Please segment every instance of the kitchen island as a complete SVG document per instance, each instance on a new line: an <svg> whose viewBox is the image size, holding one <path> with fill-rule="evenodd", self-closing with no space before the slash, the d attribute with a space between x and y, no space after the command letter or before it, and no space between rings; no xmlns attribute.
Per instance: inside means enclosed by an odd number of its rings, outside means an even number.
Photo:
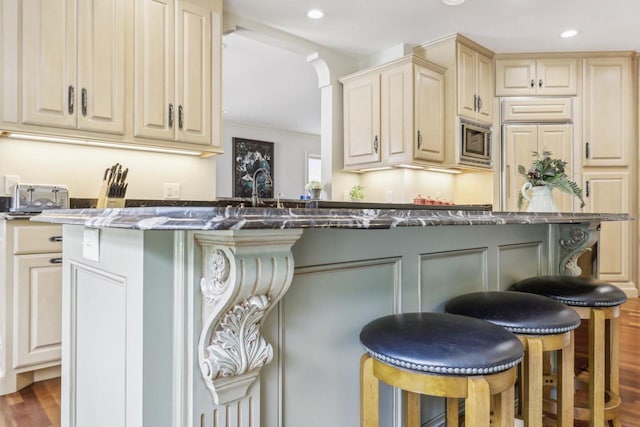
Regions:
<svg viewBox="0 0 640 427"><path fill-rule="evenodd" d="M418 311L441 311L446 300L456 295L477 290L503 290L522 277L545 274L580 275L579 256L597 242L600 222L630 220L625 214L531 214L482 211L424 210L203 208L131 208L123 209L49 211L35 220L63 224L63 319L62 426L117 426L350 427L359 425L359 359L362 352L358 339L360 328L374 318L391 313ZM401 394L382 386L381 426L401 426ZM441 410L424 410L423 423L442 425ZM597 275L597 254L592 254L588 268Z"/></svg>

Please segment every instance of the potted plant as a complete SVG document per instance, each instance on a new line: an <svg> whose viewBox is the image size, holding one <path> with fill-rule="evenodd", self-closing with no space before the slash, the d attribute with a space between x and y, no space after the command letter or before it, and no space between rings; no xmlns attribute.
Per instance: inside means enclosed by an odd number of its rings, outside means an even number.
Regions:
<svg viewBox="0 0 640 427"><path fill-rule="evenodd" d="M351 189L349 193L349 196L352 201L359 201L364 200L365 196L364 192L364 188L363 186L358 184L359 185L354 185Z"/></svg>
<svg viewBox="0 0 640 427"><path fill-rule="evenodd" d="M553 159L551 151L543 151L541 154L535 151L531 154L535 157L528 171L523 165L518 165L518 173L524 177L526 181L523 185L518 196L517 206L520 210L525 199L529 201L529 205L527 211L545 211L558 212L551 196L551 190L554 188L578 198L581 203L580 207L584 207L584 202L581 188L565 174L566 162L560 159ZM527 196L527 190L531 190L532 194L531 198Z"/></svg>
<svg viewBox="0 0 640 427"><path fill-rule="evenodd" d="M324 186L321 182L313 180L308 182L306 186L306 190L308 191L311 198L312 199L316 200L320 199L320 196Z"/></svg>

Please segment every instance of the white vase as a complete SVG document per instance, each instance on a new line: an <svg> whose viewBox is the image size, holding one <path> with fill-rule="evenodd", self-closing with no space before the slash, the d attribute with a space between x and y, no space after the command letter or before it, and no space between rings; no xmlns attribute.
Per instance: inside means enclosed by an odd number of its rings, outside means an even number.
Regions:
<svg viewBox="0 0 640 427"><path fill-rule="evenodd" d="M552 197L551 189L548 185L538 186L534 186L530 183L526 182L521 188L521 193L523 197L528 203L527 212L551 212L555 213L559 211ZM527 190L531 190L531 197L528 197Z"/></svg>

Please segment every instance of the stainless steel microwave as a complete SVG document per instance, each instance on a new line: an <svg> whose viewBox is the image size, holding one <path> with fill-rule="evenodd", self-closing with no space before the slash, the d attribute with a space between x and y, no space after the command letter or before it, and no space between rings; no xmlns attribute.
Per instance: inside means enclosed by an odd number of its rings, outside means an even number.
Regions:
<svg viewBox="0 0 640 427"><path fill-rule="evenodd" d="M491 126L463 119L460 119L461 137L461 142L460 163L482 167L490 167L494 164L492 162L491 137Z"/></svg>

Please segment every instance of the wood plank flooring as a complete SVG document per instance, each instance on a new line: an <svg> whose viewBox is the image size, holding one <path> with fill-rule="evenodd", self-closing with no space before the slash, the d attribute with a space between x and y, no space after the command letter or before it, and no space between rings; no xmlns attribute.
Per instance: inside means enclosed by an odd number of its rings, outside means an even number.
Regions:
<svg viewBox="0 0 640 427"><path fill-rule="evenodd" d="M35 383L19 392L0 397L0 427L60 427L60 378ZM640 427L640 299L631 299L621 309L620 354L620 368L622 407L622 427Z"/></svg>

